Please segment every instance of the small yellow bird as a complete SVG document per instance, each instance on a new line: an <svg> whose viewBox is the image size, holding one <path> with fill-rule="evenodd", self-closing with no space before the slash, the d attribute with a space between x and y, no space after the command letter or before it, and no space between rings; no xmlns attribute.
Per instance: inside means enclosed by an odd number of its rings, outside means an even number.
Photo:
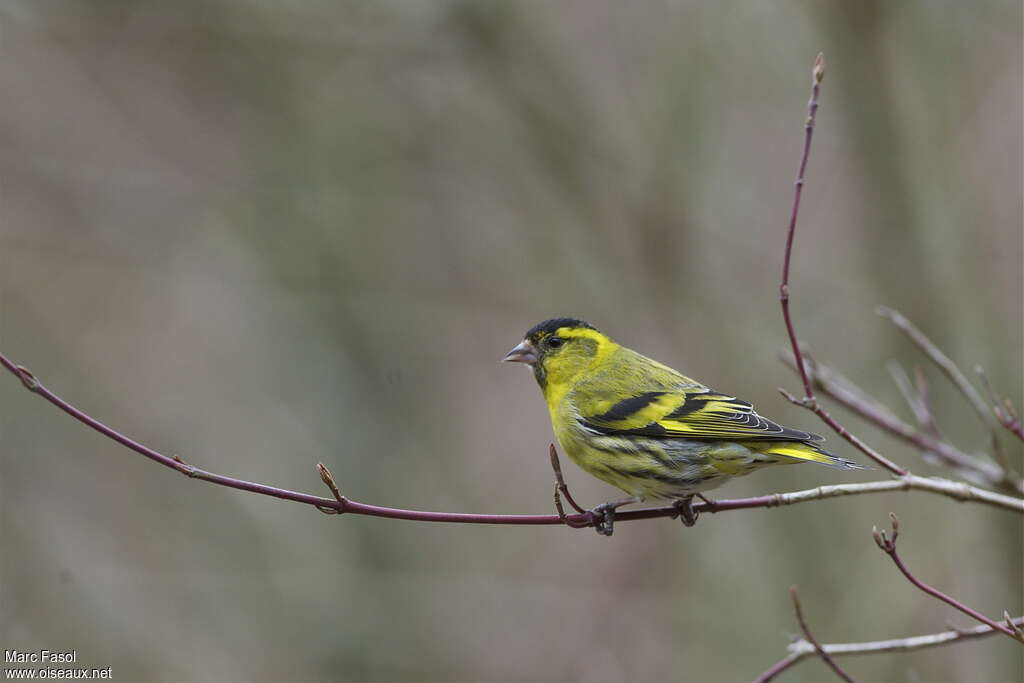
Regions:
<svg viewBox="0 0 1024 683"><path fill-rule="evenodd" d="M571 318L556 318L535 325L502 360L528 364L543 392L557 440L571 459L582 469L629 494L628 498L599 505L594 511L603 520L595 527L600 534L611 535L615 509L627 504L653 498L675 499L684 525L691 526L697 518L691 504L694 495L765 466L810 461L841 469L871 469L827 452L817 444L825 439L816 434L784 427L758 415L749 403L713 390L660 363L624 347L585 322Z"/></svg>

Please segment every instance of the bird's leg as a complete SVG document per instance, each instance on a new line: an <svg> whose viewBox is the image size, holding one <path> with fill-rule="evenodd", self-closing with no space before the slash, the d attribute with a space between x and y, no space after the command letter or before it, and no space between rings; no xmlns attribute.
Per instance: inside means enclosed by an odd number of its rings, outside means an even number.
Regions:
<svg viewBox="0 0 1024 683"><path fill-rule="evenodd" d="M673 504L678 511L678 515L684 526L691 527L696 523L699 514L693 509L692 504L694 495L690 495L683 498L675 500ZM703 496L700 496L701 499L707 501Z"/></svg>
<svg viewBox="0 0 1024 683"><path fill-rule="evenodd" d="M612 536L614 519L616 509L628 504L639 502L637 495L614 501L610 501L597 506L590 511L595 518L594 528L599 535Z"/></svg>

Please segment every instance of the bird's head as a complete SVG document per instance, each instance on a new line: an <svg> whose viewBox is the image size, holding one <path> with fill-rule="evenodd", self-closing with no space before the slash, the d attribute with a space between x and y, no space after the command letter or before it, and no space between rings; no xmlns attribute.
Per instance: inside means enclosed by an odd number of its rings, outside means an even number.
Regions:
<svg viewBox="0 0 1024 683"><path fill-rule="evenodd" d="M537 324L527 332L522 342L511 350L502 360L525 363L531 366L538 383L546 391L549 385L563 386L571 383L582 373L595 366L612 350L617 347L615 342L586 322L571 318L555 318Z"/></svg>

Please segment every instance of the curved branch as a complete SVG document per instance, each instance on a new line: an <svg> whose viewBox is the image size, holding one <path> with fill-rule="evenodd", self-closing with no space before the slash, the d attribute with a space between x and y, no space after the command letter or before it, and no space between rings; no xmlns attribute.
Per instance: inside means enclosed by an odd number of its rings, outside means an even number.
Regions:
<svg viewBox="0 0 1024 683"><path fill-rule="evenodd" d="M43 385L28 369L16 364L0 352L0 364L17 377L26 388L92 429L159 464L192 478L227 487L296 502L335 512L426 522L489 524L593 526L594 520L590 512L567 515L498 515L410 510L372 505L358 502L342 496L329 472L322 464L318 464L318 472L333 494L331 499L212 473L185 462L181 458L165 455L117 431L75 407ZM1024 514L1024 501L953 481L907 475L894 480L818 487L814 489L742 499L707 501L694 504L694 511L712 513L730 510L776 507L842 496L912 490L926 491L961 501L982 503ZM618 512L617 519L623 521L675 516L679 509L671 505Z"/></svg>
<svg viewBox="0 0 1024 683"><path fill-rule="evenodd" d="M803 149L794 186L794 194L787 234L782 275L779 291L779 296L787 331L797 359L806 397L813 397L813 391L803 366L796 334L789 311L789 280L791 257L806 168L808 162L818 104L821 83L823 79L825 65L823 53L819 53L816 58L812 72L812 92L808 105L808 113L805 125L805 132Z"/></svg>
<svg viewBox="0 0 1024 683"><path fill-rule="evenodd" d="M904 564L898 554L896 547L899 530L899 523L895 513L889 512L891 527L891 539L885 530L873 529L873 537L879 548L889 556L897 567L912 584L924 592L946 603L971 617L1019 642L1024 643L1024 639L1013 625L1011 620L1008 625L999 624L954 598L923 582L913 575Z"/></svg>
<svg viewBox="0 0 1024 683"><path fill-rule="evenodd" d="M812 72L812 93L808 105L803 149L795 183L794 195L788 227L779 295L783 317L795 360L795 364L801 378L804 390L804 397L798 400L783 392L794 403L810 410L845 440L881 466L896 475L905 475L909 473L855 437L826 412L817 402L797 336L790 312L790 292L789 281L791 257L805 174L812 140L821 82L824 75L825 64L823 55L819 53L816 58Z"/></svg>
<svg viewBox="0 0 1024 683"><path fill-rule="evenodd" d="M583 511L570 497L563 481L558 477L556 494L562 494L577 509L577 514L567 515L560 509L558 515L500 515L436 512L384 507L357 502L342 495L329 471L322 463L318 463L319 475L332 492L332 498L327 498L212 473L148 447L115 430L77 408L47 388L26 368L14 363L0 352L0 364L18 378L26 388L99 433L157 463L190 477L218 485L309 505L325 512L354 514L426 522L487 524L593 526L596 521L592 513ZM811 409L845 439L887 469L901 476L891 480L853 484L823 486L812 489L750 498L701 502L693 505L693 511L713 513L731 510L769 508L843 496L913 490L924 491L961 501L985 504L1024 514L1024 501L965 484L938 478L918 477L893 464L861 442L832 419L816 402L792 325L788 307L788 287L789 263L804 172L808 156L819 85L823 76L824 62L820 55L815 63L813 93L809 108L804 153L801 162L787 246L781 294L784 316L808 395L803 400L791 399ZM623 521L677 516L680 512L675 505L622 511L616 517ZM557 459L553 457L552 462L558 476ZM560 508L561 499L556 495L556 504Z"/></svg>

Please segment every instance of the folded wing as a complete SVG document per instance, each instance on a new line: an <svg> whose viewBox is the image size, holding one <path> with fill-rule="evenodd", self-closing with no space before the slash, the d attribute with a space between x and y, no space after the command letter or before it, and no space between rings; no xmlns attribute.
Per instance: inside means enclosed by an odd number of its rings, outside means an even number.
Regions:
<svg viewBox="0 0 1024 683"><path fill-rule="evenodd" d="M758 441L823 441L822 437L816 434L784 427L757 414L749 403L708 389L703 390L647 391L614 398L602 397L576 404L580 423L586 428L601 434L628 434L652 437L671 437L701 440Z"/></svg>

